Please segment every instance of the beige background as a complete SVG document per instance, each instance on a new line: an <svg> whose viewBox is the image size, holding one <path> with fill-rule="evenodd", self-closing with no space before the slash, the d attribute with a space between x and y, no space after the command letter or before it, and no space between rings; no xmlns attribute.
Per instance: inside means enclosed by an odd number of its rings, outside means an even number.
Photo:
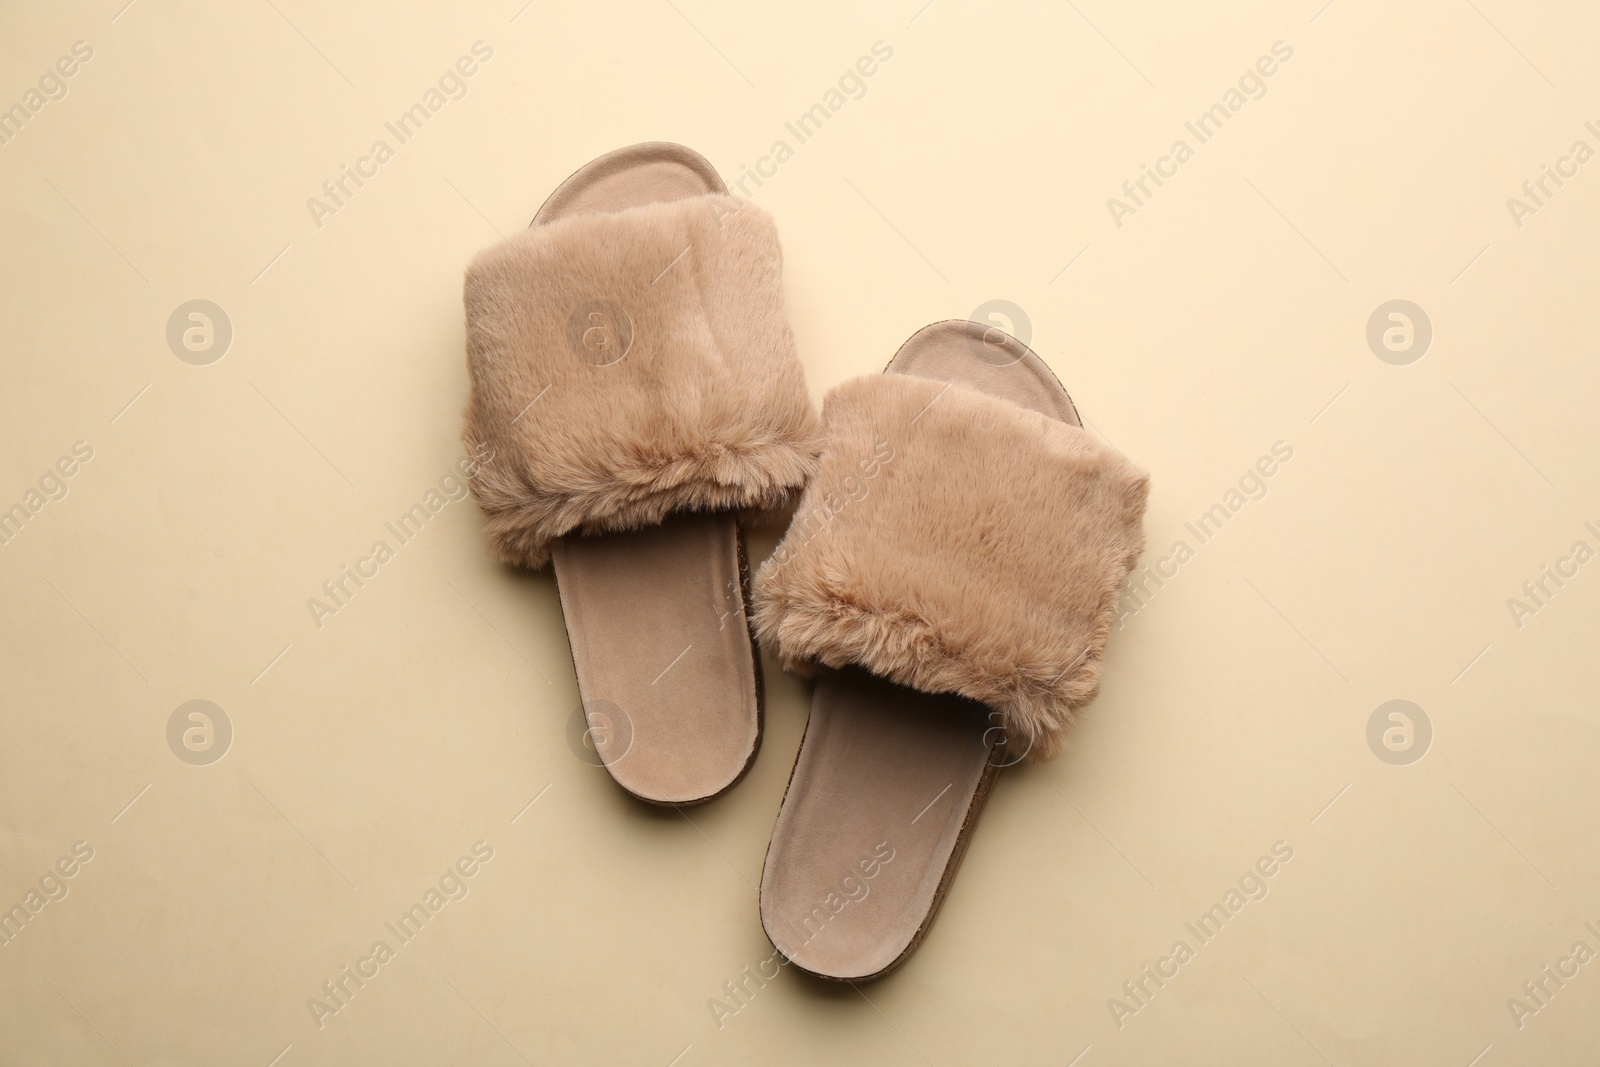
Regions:
<svg viewBox="0 0 1600 1067"><path fill-rule="evenodd" d="M872 1063L1533 1065L1589 1062L1600 1034L1600 963L1585 966L1519 1027L1506 1002L1600 927L1600 863L1595 854L1600 563L1590 562L1519 628L1506 602L1581 539L1599 550L1594 293L1600 162L1589 163L1519 228L1505 202L1600 122L1593 8L1493 1L1050 5L952 0L821 4L472 2L412 15L386 5L113 1L9 8L0 38L0 106L17 101L80 39L94 55L0 152L4 386L0 406L0 508L18 503L78 440L94 455L0 552L0 907L19 903L79 840L95 854L0 952L0 1062L7 1064L601 1064ZM1062 759L1004 776L934 933L904 970L856 991L781 974L718 1026L709 1001L769 954L752 888L806 715L808 689L769 663L766 743L750 778L722 801L682 813L643 809L569 750L564 731L578 700L552 582L492 564L471 502L451 502L320 629L305 603L451 470L465 389L459 279L474 249L525 224L558 181L599 152L649 138L691 144L734 179L881 39L894 57L753 195L781 225L790 310L814 393L880 367L913 329L1001 298L1024 308L1033 341L1097 429L1153 473L1152 563L1279 440L1294 456L1114 637L1101 696ZM469 886L320 1029L307 1004L479 840L494 849ZM1106 203L1279 40L1294 56L1144 207L1115 226ZM320 228L305 204L480 39L494 56ZM1115 1022L1108 1000L1168 948L1278 840L1294 858L1137 1013ZM1366 346L1367 318L1391 298L1420 304L1436 335L1419 362L1389 366ZM223 359L196 367L168 350L166 320L192 298L219 304L234 330ZM235 733L221 761L193 767L167 747L168 718L194 698L219 704ZM1368 749L1367 719L1389 699L1415 701L1434 729L1422 760L1391 766Z"/></svg>

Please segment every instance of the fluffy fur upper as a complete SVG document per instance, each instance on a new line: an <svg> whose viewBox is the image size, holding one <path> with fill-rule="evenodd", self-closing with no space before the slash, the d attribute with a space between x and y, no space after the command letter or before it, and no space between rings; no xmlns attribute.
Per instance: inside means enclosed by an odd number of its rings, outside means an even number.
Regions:
<svg viewBox="0 0 1600 1067"><path fill-rule="evenodd" d="M1114 624L1120 588L1143 546L1142 522L1149 477L1084 430L975 391L906 375L884 375L846 382L824 401L823 422L830 439L818 474L806 491L785 539L757 576L755 622L761 641L792 671L859 665L898 683L930 692L958 692L1002 712L1009 746L1037 761L1055 756L1074 712L1097 694L1103 647Z"/></svg>
<svg viewBox="0 0 1600 1067"><path fill-rule="evenodd" d="M574 530L590 533L655 525L673 511L780 506L814 471L821 438L782 302L780 249L771 217L753 204L718 194L558 220L529 230L480 252L467 271L464 289L468 361L472 387L462 438L469 455L493 455L469 481L487 520L492 550L503 560L535 567L547 562L552 540Z"/></svg>

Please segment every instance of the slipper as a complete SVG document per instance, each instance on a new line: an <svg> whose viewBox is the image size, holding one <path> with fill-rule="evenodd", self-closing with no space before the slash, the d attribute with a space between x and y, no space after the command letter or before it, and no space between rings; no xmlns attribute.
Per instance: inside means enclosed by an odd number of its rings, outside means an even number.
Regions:
<svg viewBox="0 0 1600 1067"><path fill-rule="evenodd" d="M990 788L1003 765L1055 756L1076 710L1094 698L1122 583L1141 550L1148 477L1083 428L1070 398L1042 361L1017 339L978 323L953 320L925 327L904 344L882 375L842 383L823 402L826 450L782 543L756 576L756 633L787 669L817 678L808 723L767 853L760 888L761 922L774 945L791 963L821 978L855 981L878 977L898 966L921 943L954 877Z"/></svg>
<svg viewBox="0 0 1600 1067"><path fill-rule="evenodd" d="M624 789L646 802L683 805L708 801L737 783L755 758L762 732L762 689L756 648L749 625L749 580L738 510L781 507L814 471L821 438L783 305L780 248L772 219L758 207L732 196L707 160L679 144L647 143L605 154L570 176L545 202L528 230L479 253L466 273L464 296L471 393L461 440L476 466L469 483L484 513L491 550L501 561L536 568L552 562L588 731L600 760Z"/></svg>

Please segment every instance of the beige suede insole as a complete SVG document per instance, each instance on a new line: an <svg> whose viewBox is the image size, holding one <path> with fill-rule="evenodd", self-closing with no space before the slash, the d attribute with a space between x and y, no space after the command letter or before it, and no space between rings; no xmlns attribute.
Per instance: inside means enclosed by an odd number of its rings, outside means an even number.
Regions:
<svg viewBox="0 0 1600 1067"><path fill-rule="evenodd" d="M691 804L711 799L736 783L753 762L761 737L761 687L747 613L742 539L735 515L726 512L677 514L661 525L637 531L561 538L551 554L582 701L596 750L615 780L636 797L658 804ZM572 215L611 212L645 204L727 191L710 163L684 146L648 142L599 157L570 177L552 194L532 221L535 226Z"/></svg>
<svg viewBox="0 0 1600 1067"><path fill-rule="evenodd" d="M760 915L769 938L796 966L821 977L848 981L878 977L904 961L924 937L953 878L988 791L1000 767L1022 755L998 751L998 719L983 705L959 696L927 694L855 670L823 672L815 688L810 717L765 862L760 891ZM957 383L1080 426L1071 398L1042 361L1020 341L977 323L952 319L923 328L903 345L885 371Z"/></svg>

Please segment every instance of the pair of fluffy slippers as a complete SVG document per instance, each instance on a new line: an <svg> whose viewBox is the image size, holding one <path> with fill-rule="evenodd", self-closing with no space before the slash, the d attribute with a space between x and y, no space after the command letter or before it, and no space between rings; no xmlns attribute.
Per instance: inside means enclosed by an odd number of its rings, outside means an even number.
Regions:
<svg viewBox="0 0 1600 1067"><path fill-rule="evenodd" d="M1066 392L1037 355L1010 336L969 321L941 322L915 333L883 372L832 389L816 417L784 311L777 229L762 209L729 195L710 163L684 147L653 142L610 153L581 168L548 198L528 231L481 252L466 274L465 297L471 394L462 441L479 461L471 478L495 555L509 563L554 569L592 748L620 785L649 803L702 803L730 789L754 762L762 731L759 639L787 669L816 678L812 711L763 870L760 911L769 938L794 965L822 977L856 981L889 972L920 943L952 879L990 786L1003 765L1055 756L1075 712L1094 697L1121 587L1141 548L1148 477L1084 429ZM782 506L799 498L786 538L751 583L739 513Z"/></svg>

